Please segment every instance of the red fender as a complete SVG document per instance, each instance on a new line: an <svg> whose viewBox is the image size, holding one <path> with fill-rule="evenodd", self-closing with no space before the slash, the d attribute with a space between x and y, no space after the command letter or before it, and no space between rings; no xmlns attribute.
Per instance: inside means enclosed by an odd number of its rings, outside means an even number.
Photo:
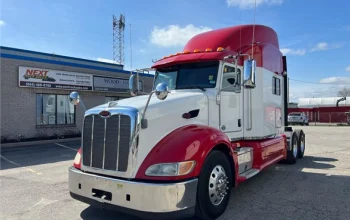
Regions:
<svg viewBox="0 0 350 220"><path fill-rule="evenodd" d="M141 165L136 175L136 179L159 180L181 180L199 176L203 162L213 147L219 144L224 144L230 147L230 141L224 133L217 129L202 125L186 125L175 130L170 133L161 140L156 145L149 153ZM145 172L152 164L190 161L188 160L196 160L196 165L191 173L182 176L166 177L145 176Z"/></svg>

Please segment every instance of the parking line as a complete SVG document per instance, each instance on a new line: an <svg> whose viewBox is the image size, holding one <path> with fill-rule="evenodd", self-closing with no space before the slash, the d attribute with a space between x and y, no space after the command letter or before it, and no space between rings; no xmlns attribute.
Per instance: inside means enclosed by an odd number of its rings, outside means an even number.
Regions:
<svg viewBox="0 0 350 220"><path fill-rule="evenodd" d="M19 164L15 162L10 160L2 155L0 155L2 159L3 159L12 164L16 166L21 167L27 170L28 171L29 171L38 175L41 175L42 173L36 171L30 168L28 168Z"/></svg>
<svg viewBox="0 0 350 220"><path fill-rule="evenodd" d="M73 148L71 148L67 146L57 143L55 143L55 145L63 147L74 151L79 151Z"/></svg>

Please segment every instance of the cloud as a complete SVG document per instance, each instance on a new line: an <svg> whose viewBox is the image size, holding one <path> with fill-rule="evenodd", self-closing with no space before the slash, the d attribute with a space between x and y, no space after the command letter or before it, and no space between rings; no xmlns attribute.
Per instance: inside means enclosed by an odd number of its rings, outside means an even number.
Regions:
<svg viewBox="0 0 350 220"><path fill-rule="evenodd" d="M117 63L113 61L114 60L103 58L97 58L96 60L100 62L111 63Z"/></svg>
<svg viewBox="0 0 350 220"><path fill-rule="evenodd" d="M333 76L333 77L324 78L320 80L320 83L327 84L337 84L342 85L349 84L350 86L350 77L337 77Z"/></svg>
<svg viewBox="0 0 350 220"><path fill-rule="evenodd" d="M226 0L228 7L238 7L241 9L251 9L255 7L255 4L256 4L256 8L257 7L264 4L271 5L279 5L283 4L283 0L256 0L256 3L255 0Z"/></svg>
<svg viewBox="0 0 350 220"><path fill-rule="evenodd" d="M298 56L304 55L306 54L306 50L304 49L295 49L287 48L283 48L279 50L281 51L283 55L288 55L286 54L293 55L300 55Z"/></svg>
<svg viewBox="0 0 350 220"><path fill-rule="evenodd" d="M6 22L2 20L0 20L0 27L2 27L6 25Z"/></svg>
<svg viewBox="0 0 350 220"><path fill-rule="evenodd" d="M345 70L346 72L350 72L350 66L348 66Z"/></svg>
<svg viewBox="0 0 350 220"><path fill-rule="evenodd" d="M328 50L340 48L342 46L339 44L331 44L331 45L326 42L321 42L319 43L314 47L311 49L311 52L322 51L326 51Z"/></svg>
<svg viewBox="0 0 350 220"><path fill-rule="evenodd" d="M180 27L179 25L168 25L170 26L164 28L154 27L151 33L150 38L151 43L163 47L165 47L184 46L188 40L189 40L194 36L198 34L212 30L211 28L207 27L202 27L204 26L197 27L191 24L188 25L184 27Z"/></svg>
<svg viewBox="0 0 350 220"><path fill-rule="evenodd" d="M301 98L315 98L332 97L336 97L338 92L347 87L346 85L338 85L322 84L316 85L304 84L300 84L300 82L292 84L290 86L289 102L297 102Z"/></svg>

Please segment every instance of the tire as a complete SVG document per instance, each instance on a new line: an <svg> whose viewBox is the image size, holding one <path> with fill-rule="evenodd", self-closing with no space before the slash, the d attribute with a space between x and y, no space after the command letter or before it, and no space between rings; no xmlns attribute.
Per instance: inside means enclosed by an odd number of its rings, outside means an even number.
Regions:
<svg viewBox="0 0 350 220"><path fill-rule="evenodd" d="M216 219L224 213L227 207L230 197L232 185L233 177L233 172L231 169L230 162L228 158L224 153L220 151L214 150L207 156L200 174L198 180L195 216L200 219L205 220L212 220ZM221 193L225 194L223 197L214 195L216 186L218 187L216 180L220 179L222 177L220 181L224 181L222 185L218 190L222 189ZM214 196L209 195L210 192L212 192ZM215 204L215 199L218 199ZM211 187L213 191L209 190Z"/></svg>
<svg viewBox="0 0 350 220"><path fill-rule="evenodd" d="M298 152L297 157L299 158L303 158L305 150L306 143L305 142L305 135L303 131L304 130L296 130L296 131L298 138Z"/></svg>
<svg viewBox="0 0 350 220"><path fill-rule="evenodd" d="M287 151L287 158L286 162L289 164L295 164L297 160L298 154L298 136L296 132L293 132L292 135L291 139L291 143L292 149Z"/></svg>

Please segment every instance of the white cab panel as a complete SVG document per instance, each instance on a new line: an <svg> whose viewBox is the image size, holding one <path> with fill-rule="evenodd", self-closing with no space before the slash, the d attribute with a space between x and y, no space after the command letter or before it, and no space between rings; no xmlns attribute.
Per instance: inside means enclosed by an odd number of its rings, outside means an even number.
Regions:
<svg viewBox="0 0 350 220"><path fill-rule="evenodd" d="M283 84L283 77L275 74L265 69L258 67L256 70L256 87L253 89L244 89L244 95L243 93L244 101L244 137L248 138L252 138L265 137L271 135L279 134L283 133L283 128L282 121L283 113L282 109L283 103L283 93L282 88ZM279 95L273 94L273 77L279 79Z"/></svg>

